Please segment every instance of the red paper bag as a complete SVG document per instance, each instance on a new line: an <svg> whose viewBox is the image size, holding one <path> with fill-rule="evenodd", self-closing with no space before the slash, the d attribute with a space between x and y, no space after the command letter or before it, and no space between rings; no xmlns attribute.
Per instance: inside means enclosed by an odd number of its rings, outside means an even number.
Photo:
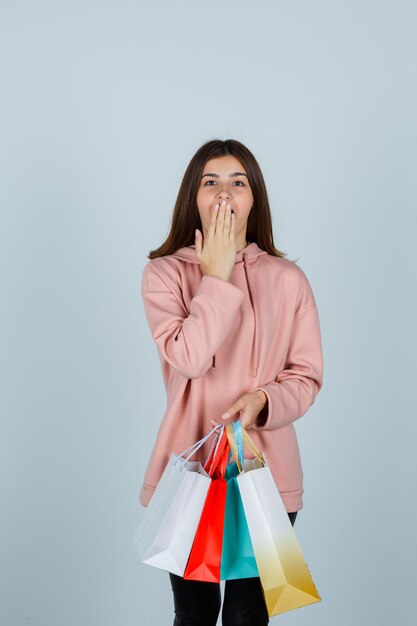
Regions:
<svg viewBox="0 0 417 626"><path fill-rule="evenodd" d="M214 459L209 458L205 466L206 470L212 478L188 560L184 573L183 578L209 582L220 582L220 571L227 488L227 483L224 476L227 464L230 449L226 432L223 430L217 452Z"/></svg>

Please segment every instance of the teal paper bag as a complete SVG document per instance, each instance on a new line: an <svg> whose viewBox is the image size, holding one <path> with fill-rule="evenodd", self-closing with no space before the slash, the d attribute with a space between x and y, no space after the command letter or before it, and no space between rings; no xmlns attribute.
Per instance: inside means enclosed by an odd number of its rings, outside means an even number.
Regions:
<svg viewBox="0 0 417 626"><path fill-rule="evenodd" d="M227 485L225 515L223 536L222 553L220 567L220 579L224 580L257 577L259 574L253 550L239 489L236 478L239 473L236 461L227 466L225 474Z"/></svg>

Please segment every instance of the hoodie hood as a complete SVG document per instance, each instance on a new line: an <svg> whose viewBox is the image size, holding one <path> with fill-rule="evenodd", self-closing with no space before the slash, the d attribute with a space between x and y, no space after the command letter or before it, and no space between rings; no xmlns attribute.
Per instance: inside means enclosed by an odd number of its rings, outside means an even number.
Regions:
<svg viewBox="0 0 417 626"><path fill-rule="evenodd" d="M261 249L256 242L250 242L247 246L236 253L235 260L234 269L244 269L248 288L248 291L254 317L254 342L252 356L252 376L256 377L258 368L259 358L259 352L258 348L259 344L258 336L259 332L258 315L256 304L256 299L255 284L250 276L251 272L251 266L258 261L261 256L269 254L266 251ZM196 248L194 243L193 245L183 247L177 250L172 256L186 262L200 264L196 254ZM215 359L216 355L214 353L213 358L213 367L215 367Z"/></svg>
<svg viewBox="0 0 417 626"><path fill-rule="evenodd" d="M235 258L235 264L242 264L245 259L250 263L256 261L259 256L269 254L260 248L255 241L247 244L247 246L236 253ZM177 250L172 256L188 262L199 264L200 263L196 255L196 248L194 243L192 245L183 247Z"/></svg>

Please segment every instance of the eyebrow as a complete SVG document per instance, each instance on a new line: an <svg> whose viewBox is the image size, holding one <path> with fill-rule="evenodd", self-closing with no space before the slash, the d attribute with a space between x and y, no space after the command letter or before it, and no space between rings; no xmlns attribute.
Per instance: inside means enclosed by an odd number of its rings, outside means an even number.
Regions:
<svg viewBox="0 0 417 626"><path fill-rule="evenodd" d="M234 172L229 175L229 177L244 176L248 177L247 176L245 173L241 172ZM201 178L205 177L206 176L215 177L219 178L219 175L215 173L204 173Z"/></svg>

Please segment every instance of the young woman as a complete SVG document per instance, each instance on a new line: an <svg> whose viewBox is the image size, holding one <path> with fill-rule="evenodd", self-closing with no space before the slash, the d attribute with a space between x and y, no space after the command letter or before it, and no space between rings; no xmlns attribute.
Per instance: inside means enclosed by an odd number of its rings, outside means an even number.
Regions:
<svg viewBox="0 0 417 626"><path fill-rule="evenodd" d="M217 423L228 424L239 418L259 450L264 452L292 524L303 505L303 472L294 424L314 402L323 382L323 360L318 312L311 286L303 270L274 247L271 215L263 176L255 157L241 142L230 140L210 140L194 154L185 173L174 209L170 231L163 245L150 253L142 275L141 291L147 320L158 351L167 397L167 404L149 460L139 498L142 505L147 506L172 453L179 454L204 436ZM215 626L221 606L220 583L187 580L169 573L175 608L174 626ZM234 624L263 626L269 622L259 577L226 581L222 614L223 626ZM209 439L191 459L206 462L212 440ZM245 448L245 458L253 457Z"/></svg>

